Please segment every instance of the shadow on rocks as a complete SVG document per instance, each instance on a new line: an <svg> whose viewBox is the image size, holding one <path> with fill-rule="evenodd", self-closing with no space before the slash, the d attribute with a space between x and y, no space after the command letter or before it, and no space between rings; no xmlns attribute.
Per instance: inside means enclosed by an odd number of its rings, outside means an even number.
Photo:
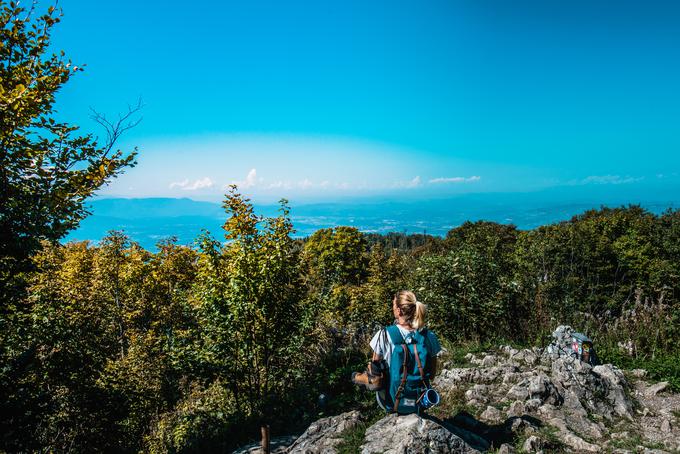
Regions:
<svg viewBox="0 0 680 454"><path fill-rule="evenodd" d="M442 420L434 416L428 415L422 417L431 420L446 428L461 438L469 444L483 451L491 448L496 449L506 443L514 445L520 435L527 429L532 430L540 429L543 425L542 421L530 415L516 416L510 417L500 424L490 425L478 420L472 415L467 412L463 411L452 417Z"/></svg>

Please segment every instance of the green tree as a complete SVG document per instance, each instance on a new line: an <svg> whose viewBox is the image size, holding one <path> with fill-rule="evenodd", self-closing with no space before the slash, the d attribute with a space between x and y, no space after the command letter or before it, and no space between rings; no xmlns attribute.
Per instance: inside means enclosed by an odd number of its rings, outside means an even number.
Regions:
<svg viewBox="0 0 680 454"><path fill-rule="evenodd" d="M412 286L419 298L428 305L431 312L430 318L431 326L445 337L458 340L487 340L514 335L521 329L520 307L516 303L516 285L513 279L513 252L517 234L516 227L481 221L474 223L468 222L448 233L444 246L449 250L441 254L427 254L418 259L412 278Z"/></svg>
<svg viewBox="0 0 680 454"><path fill-rule="evenodd" d="M95 114L96 119L107 128L107 139L101 144L92 134L78 135L78 127L56 120L54 104L56 94L80 68L64 57L64 53L50 54L49 48L52 28L59 22L60 16L54 7L50 7L46 14L36 17L32 8L27 11L16 3L0 1L0 8L0 109L0 213L0 262L2 266L3 296L7 296L9 281L30 263L26 260L39 246L41 240L58 240L77 225L87 212L84 202L96 190L126 167L133 165L136 150L128 154L114 148L115 142L124 131L137 123L129 121L137 108L133 108L114 122L108 121L103 115Z"/></svg>
<svg viewBox="0 0 680 454"><path fill-rule="evenodd" d="M334 228L320 229L310 236L304 247L304 258L308 266L309 276L315 286L319 288L322 294L327 293L333 285L360 284L367 278L368 252L367 241L362 233L356 228L342 226Z"/></svg>
<svg viewBox="0 0 680 454"><path fill-rule="evenodd" d="M76 432L61 431L50 435L49 430L60 425L44 420L38 421L57 394L47 394L44 390L53 389L67 371L77 370L77 374L87 374L97 363L89 350L77 346L78 342L106 343L95 328L85 328L91 319L72 318L62 310L81 304L58 288L39 285L29 271L41 266L40 249L62 238L87 214L85 200L124 168L134 165L136 150L127 154L113 147L122 133L137 123L131 120L139 106L130 109L114 122L95 112L94 119L105 127L107 137L101 142L94 135L78 133L78 127L58 120L55 109L55 95L80 68L71 64L63 52L51 53L50 46L52 29L60 21L60 13L52 6L42 15L36 16L35 3L27 10L12 2L0 1L0 180L0 320L0 424L3 434L1 450L30 450L31 443L42 443L40 436L61 436L43 444L52 450ZM57 365L64 357L72 367L61 370L55 366L55 376L44 369L45 364ZM67 405L68 410L52 412L55 421L77 409L78 405ZM36 293L29 298L24 298L27 285L36 285ZM54 268L49 265L45 280L54 278ZM59 263L56 257L62 253L57 250L48 253ZM44 356L52 351L61 352L52 356ZM51 319L54 310L59 315Z"/></svg>
<svg viewBox="0 0 680 454"><path fill-rule="evenodd" d="M296 371L296 358L299 353L301 317L301 288L297 250L291 237L292 228L285 199L281 203L281 215L274 218L263 218L255 214L249 200L238 193L233 185L223 205L230 216L224 226L227 242L222 246L214 240L204 239L198 267L196 291L203 334L202 362L211 366L215 378L220 379L230 391L235 401L235 410L260 421L281 408L285 391L292 385Z"/></svg>

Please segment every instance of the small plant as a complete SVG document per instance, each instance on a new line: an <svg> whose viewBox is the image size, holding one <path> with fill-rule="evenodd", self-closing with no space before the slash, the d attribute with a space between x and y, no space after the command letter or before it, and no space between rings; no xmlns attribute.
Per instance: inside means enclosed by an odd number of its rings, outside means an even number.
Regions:
<svg viewBox="0 0 680 454"><path fill-rule="evenodd" d="M353 427L349 428L342 432L342 441L336 448L338 454L357 454L360 452L360 448L364 441L366 430L380 419L386 415L381 411L375 411L370 414L367 420L360 423Z"/></svg>
<svg viewBox="0 0 680 454"><path fill-rule="evenodd" d="M543 442L542 448L543 452L558 453L556 454L570 452L562 441L557 436L558 429L551 426L543 426L535 433L525 432L516 440L515 445L518 452L525 452L523 449L523 445L530 436L536 436L542 440Z"/></svg>
<svg viewBox="0 0 680 454"><path fill-rule="evenodd" d="M640 446L650 449L665 449L665 446L661 443L654 443L644 439L637 433L632 433L629 437L622 439L612 440L610 446L616 449L628 449L633 450Z"/></svg>
<svg viewBox="0 0 680 454"><path fill-rule="evenodd" d="M432 408L429 413L439 418L444 419L455 416L457 413L466 412L476 416L477 409L468 404L464 394L470 387L461 384L448 391L441 393L441 397L440 404Z"/></svg>

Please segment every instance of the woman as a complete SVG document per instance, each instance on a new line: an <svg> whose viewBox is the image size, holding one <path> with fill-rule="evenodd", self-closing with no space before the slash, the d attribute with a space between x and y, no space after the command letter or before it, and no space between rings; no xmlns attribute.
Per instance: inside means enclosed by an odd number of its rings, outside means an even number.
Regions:
<svg viewBox="0 0 680 454"><path fill-rule="evenodd" d="M418 300L412 291L403 290L396 293L393 299L392 308L395 319L394 324L404 340L411 338L416 331L424 336L428 354L427 363L427 372L430 378L435 376L437 368L437 354L442 350L437 337L432 331L425 329L426 313L426 306ZM377 391L384 388L386 372L390 370L391 357L396 345L387 328L383 328L375 334L370 342L373 352L372 361L365 373L353 373L352 380L355 384L366 386L369 391ZM386 369L382 363L383 358L387 364Z"/></svg>

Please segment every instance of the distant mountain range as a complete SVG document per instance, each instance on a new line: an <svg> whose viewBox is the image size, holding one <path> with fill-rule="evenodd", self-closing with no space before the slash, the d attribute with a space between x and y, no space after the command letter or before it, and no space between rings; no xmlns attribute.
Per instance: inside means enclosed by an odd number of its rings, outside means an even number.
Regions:
<svg viewBox="0 0 680 454"><path fill-rule="evenodd" d="M676 209L680 206L680 197L655 200L622 200L614 196L590 201L585 193L577 197L553 191L528 193L470 194L438 199L390 201L366 198L327 203L291 205L291 218L298 237L309 236L318 229L343 225L355 226L363 232L385 233L389 232L422 233L443 236L451 229L466 221L486 220L515 225L522 229L531 229L538 226L566 220L589 209L604 206L619 206L631 203L639 204L657 214L669 208ZM192 244L202 230L207 230L216 238L222 238L222 226L227 217L220 203L196 201L186 198L146 198L132 199L112 198L95 200L89 205L93 214L81 223L80 227L69 235L64 241L79 240L99 241L109 230L122 230L145 248L153 250L159 240L174 236L180 244ZM280 208L276 205L255 205L256 213L274 217Z"/></svg>

